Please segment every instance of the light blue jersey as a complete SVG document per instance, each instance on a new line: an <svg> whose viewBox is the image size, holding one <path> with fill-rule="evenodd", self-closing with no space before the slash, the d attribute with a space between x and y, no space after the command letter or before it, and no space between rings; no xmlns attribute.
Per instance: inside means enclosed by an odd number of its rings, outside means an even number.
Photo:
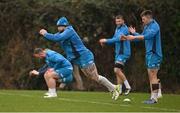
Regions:
<svg viewBox="0 0 180 113"><path fill-rule="evenodd" d="M54 51L47 49L46 50L46 54L45 61L48 67L49 68L53 68L58 75L58 77L59 75L61 80L62 78L62 82L67 83L71 82L73 78L72 75L73 68L70 62L66 59L60 54Z"/></svg>
<svg viewBox="0 0 180 113"><path fill-rule="evenodd" d="M85 51L87 51L87 49L82 42L80 38L73 28L72 26L68 26L62 33L59 32L55 34L47 33L45 34L45 38L52 41L59 43L60 46L65 52L68 60L70 61L77 58Z"/></svg>
<svg viewBox="0 0 180 113"><path fill-rule="evenodd" d="M131 54L130 41L126 40L128 41L121 41L120 38L122 35L127 35L129 34L128 29L128 27L124 24L120 26L117 26L113 37L111 39L107 39L107 40L106 44L115 44L115 62L120 62L125 63L128 58L129 58Z"/></svg>
<svg viewBox="0 0 180 113"><path fill-rule="evenodd" d="M94 57L91 51L87 49L81 40L79 36L73 28L73 27L69 25L66 28L63 32L59 32L55 34L47 33L43 36L47 39L51 41L53 41L59 43L60 47L65 51L67 59L72 63L77 65L81 68L87 67L89 65L93 63L94 63ZM63 17L58 20L63 20L63 22L59 21L58 21L57 25L59 25L59 23L68 23L67 19L64 18L66 17Z"/></svg>
<svg viewBox="0 0 180 113"><path fill-rule="evenodd" d="M144 29L142 33L141 34L142 36L143 34L145 42L146 54L146 64L148 68L159 68L160 64L162 60L163 54L162 56L161 40L160 28L158 24L155 20L152 20L150 23L145 26L144 25ZM135 35L141 35L137 33L136 33L132 34Z"/></svg>

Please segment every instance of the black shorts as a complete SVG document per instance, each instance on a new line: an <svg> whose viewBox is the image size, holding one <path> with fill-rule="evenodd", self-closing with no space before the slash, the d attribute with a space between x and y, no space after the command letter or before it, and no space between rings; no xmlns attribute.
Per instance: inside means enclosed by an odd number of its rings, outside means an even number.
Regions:
<svg viewBox="0 0 180 113"><path fill-rule="evenodd" d="M114 68L118 68L123 70L124 69L124 65L120 63L115 63Z"/></svg>

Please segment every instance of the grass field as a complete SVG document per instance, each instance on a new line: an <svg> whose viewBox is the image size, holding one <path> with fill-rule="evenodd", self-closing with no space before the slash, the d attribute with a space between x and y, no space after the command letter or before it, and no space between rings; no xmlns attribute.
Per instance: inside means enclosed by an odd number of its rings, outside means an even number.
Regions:
<svg viewBox="0 0 180 113"><path fill-rule="evenodd" d="M58 96L57 98L49 99L45 99L44 100L43 95L46 91L18 90L0 90L0 112L54 112L61 112L59 111L66 112L119 112L132 111L136 112L141 111L146 111L151 112L158 111L165 112L176 111L180 112L180 95L176 95L164 94L162 99L160 100L158 104L150 105L146 105L142 103L143 100L148 98L149 94L143 93L132 93L128 96L120 96L120 98L116 101L112 101L110 93L100 92L88 92L66 91L58 91ZM129 98L131 99L131 103L127 103L123 102L124 97L125 98Z"/></svg>

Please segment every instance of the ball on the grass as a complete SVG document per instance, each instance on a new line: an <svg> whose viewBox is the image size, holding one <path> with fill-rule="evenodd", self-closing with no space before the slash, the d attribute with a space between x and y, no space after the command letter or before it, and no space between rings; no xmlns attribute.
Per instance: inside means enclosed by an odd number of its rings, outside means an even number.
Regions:
<svg viewBox="0 0 180 113"><path fill-rule="evenodd" d="M122 101L125 102L130 102L132 101L128 98L126 98Z"/></svg>

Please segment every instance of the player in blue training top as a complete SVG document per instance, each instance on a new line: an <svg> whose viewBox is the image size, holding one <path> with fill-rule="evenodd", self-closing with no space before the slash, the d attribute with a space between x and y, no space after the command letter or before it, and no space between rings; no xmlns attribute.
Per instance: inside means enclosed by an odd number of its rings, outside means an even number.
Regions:
<svg viewBox="0 0 180 113"><path fill-rule="evenodd" d="M142 21L144 25L144 29L142 33L140 34L136 33L136 32L135 28L130 27L129 30L133 35L126 36L122 36L121 39L122 40L145 40L146 56L146 64L149 77L150 84L151 90L151 96L149 100L144 101L145 104L152 104L157 103L158 99L158 98L162 97L161 90L161 86L160 81L157 77L157 74L161 64L163 55L162 54L161 43L160 28L158 24L153 18L152 11L148 10L146 10L141 13L141 15Z"/></svg>
<svg viewBox="0 0 180 113"><path fill-rule="evenodd" d="M103 47L104 44L112 45L113 43L115 46L115 62L114 71L116 75L117 81L117 82L119 85L119 94L123 93L122 92L122 86L123 82L126 88L125 93L125 95L128 95L131 89L131 88L128 81L127 80L126 76L124 75L123 70L124 65L129 58L131 54L130 41L126 40L127 41L123 41L119 40L119 36L120 37L123 35L129 35L128 27L126 25L124 21L124 19L122 15L117 15L115 18L115 22L117 26L113 37L110 39L100 39L99 41Z"/></svg>
<svg viewBox="0 0 180 113"><path fill-rule="evenodd" d="M32 70L30 73L30 75L44 75L45 80L48 87L48 91L49 92L45 93L44 99L45 98L57 97L56 88L56 80L60 81L61 82L66 84L72 82L73 78L72 74L73 70L73 68L70 62L66 59L60 54L56 52L49 49L36 48L34 51L34 56L38 58L45 59L46 65L42 67L42 68L37 71L36 70Z"/></svg>
<svg viewBox="0 0 180 113"><path fill-rule="evenodd" d="M103 76L99 75L94 62L94 56L92 52L84 46L79 36L74 29L69 23L67 19L65 17L61 17L57 22L58 30L58 32L54 34L48 33L45 29L41 29L39 33L44 36L45 39L59 43L60 47L65 51L67 59L74 65L74 64L79 66L84 74L89 78L96 81L101 84L108 88L109 91L113 93L113 97L112 98L116 100L119 97L118 92L115 85L113 84Z"/></svg>

